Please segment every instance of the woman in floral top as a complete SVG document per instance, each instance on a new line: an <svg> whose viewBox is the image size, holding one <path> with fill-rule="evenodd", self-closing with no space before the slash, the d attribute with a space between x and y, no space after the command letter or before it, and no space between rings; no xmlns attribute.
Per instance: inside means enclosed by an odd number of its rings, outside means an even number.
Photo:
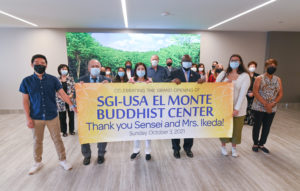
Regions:
<svg viewBox="0 0 300 191"><path fill-rule="evenodd" d="M69 105L62 100L58 94L56 98L59 115L61 131L62 132L64 137L68 136L67 131L67 127L66 116L68 112L69 124L69 132L71 135L75 135L74 128L74 112L70 109ZM61 83L63 88L65 92L71 99L74 104L75 102L75 83L73 77L69 76L69 67L64 64L60 64L58 68L58 72L60 76L58 78Z"/></svg>
<svg viewBox="0 0 300 191"><path fill-rule="evenodd" d="M280 78L274 75L278 65L276 59L268 59L265 64L265 73L257 77L254 83L253 92L255 98L252 105L252 109L254 112L254 122L253 131L252 135L254 144L252 148L253 152L258 152L258 148L259 149L266 153L269 153L269 150L263 145L266 143L267 139L273 119L277 110L277 104L281 99L283 95L282 83ZM263 125L260 140L259 136L261 125Z"/></svg>

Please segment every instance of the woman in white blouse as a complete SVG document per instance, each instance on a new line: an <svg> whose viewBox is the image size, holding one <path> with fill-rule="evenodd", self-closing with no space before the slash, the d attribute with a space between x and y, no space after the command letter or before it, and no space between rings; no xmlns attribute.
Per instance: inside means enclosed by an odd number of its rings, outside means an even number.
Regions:
<svg viewBox="0 0 300 191"><path fill-rule="evenodd" d="M217 78L215 82L232 82L234 86L233 105L234 106L233 111L233 133L232 138L220 138L222 144L221 151L223 155L227 156L228 154L226 148L226 143L232 142L232 157L238 157L236 145L241 143L242 130L244 123L244 119L246 114L247 106L247 100L246 96L248 89L250 85L250 78L248 73L244 65L243 66L243 61L240 55L235 54L230 57L229 64L227 70L220 73Z"/></svg>

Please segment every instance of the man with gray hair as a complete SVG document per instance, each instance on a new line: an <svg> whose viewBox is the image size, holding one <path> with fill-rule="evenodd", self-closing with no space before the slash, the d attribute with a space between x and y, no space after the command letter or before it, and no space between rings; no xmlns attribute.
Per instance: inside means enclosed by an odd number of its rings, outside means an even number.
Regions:
<svg viewBox="0 0 300 191"><path fill-rule="evenodd" d="M89 74L84 76L83 76L79 79L80 83L107 83L112 81L104 76L100 75L101 64L98 60L94 59L93 59L88 62L88 68ZM85 165L89 165L90 163L91 153L90 144L86 143L88 144L82 144L81 146L81 150L84 157L83 164ZM97 143L98 151L98 161L97 159L98 164L102 164L104 161L104 155L106 151L105 149L106 149L107 144L106 142L100 143L101 142Z"/></svg>
<svg viewBox="0 0 300 191"><path fill-rule="evenodd" d="M168 78L168 74L165 68L159 65L158 66L159 60L159 59L158 55L153 55L151 58L151 66L147 68L147 73L148 77L152 78L152 81L155 82L163 82Z"/></svg>

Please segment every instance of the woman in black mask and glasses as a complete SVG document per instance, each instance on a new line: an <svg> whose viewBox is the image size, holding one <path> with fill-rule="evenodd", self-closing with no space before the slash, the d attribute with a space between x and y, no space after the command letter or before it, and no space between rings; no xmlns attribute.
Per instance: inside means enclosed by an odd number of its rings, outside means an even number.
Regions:
<svg viewBox="0 0 300 191"><path fill-rule="evenodd" d="M265 64L265 73L257 77L254 84L253 91L255 97L252 105L252 109L254 113L254 123L252 135L254 144L252 148L253 152L258 152L259 149L265 153L269 153L269 150L263 145L266 143L267 139L273 119L277 110L277 104L281 99L283 95L282 83L280 78L274 75L277 68L278 62L274 59L268 59ZM263 126L260 138L259 136L261 125Z"/></svg>

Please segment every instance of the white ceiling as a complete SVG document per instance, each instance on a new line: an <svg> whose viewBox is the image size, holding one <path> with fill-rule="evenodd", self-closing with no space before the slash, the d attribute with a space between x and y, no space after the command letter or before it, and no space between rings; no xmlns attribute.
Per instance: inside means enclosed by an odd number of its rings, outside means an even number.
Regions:
<svg viewBox="0 0 300 191"><path fill-rule="evenodd" d="M180 30L206 30L211 26L242 12L268 1L269 0L126 0L127 6L129 29L157 29ZM21 18L37 24L41 28L76 28L125 29L121 5L121 0L0 0L0 10L4 11ZM277 0L276 2L218 27L212 30L227 31L300 31L300 0ZM15 27L25 27L34 28L29 25L0 14L0 28ZM169 16L161 17L161 13L166 11L171 12Z"/></svg>

